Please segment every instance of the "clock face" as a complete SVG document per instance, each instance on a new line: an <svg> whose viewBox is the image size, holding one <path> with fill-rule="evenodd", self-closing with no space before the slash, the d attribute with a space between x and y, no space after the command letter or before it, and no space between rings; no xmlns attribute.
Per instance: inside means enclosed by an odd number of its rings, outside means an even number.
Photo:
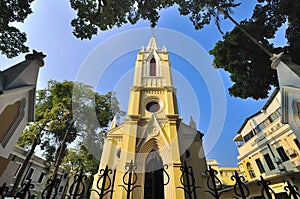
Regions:
<svg viewBox="0 0 300 199"><path fill-rule="evenodd" d="M146 110L152 113L158 112L160 110L160 106L158 102L150 102L146 104Z"/></svg>

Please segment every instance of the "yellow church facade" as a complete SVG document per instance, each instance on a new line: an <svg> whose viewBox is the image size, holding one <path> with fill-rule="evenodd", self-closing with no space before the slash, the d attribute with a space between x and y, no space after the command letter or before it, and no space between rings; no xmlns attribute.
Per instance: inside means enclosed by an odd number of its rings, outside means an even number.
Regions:
<svg viewBox="0 0 300 199"><path fill-rule="evenodd" d="M138 53L136 59L133 83L130 89L130 96L127 115L122 124L118 125L114 119L111 124L111 128L107 133L99 168L99 173L95 174L91 196L92 199L101 197L106 198L132 198L159 199L161 198L170 199L199 198L204 198L205 182L205 178L204 173L207 168L206 161L202 146L202 138L203 134L196 129L196 125L192 118L189 124L184 124L178 113L178 107L176 97L176 89L173 84L169 55L165 47L160 49L154 36L152 36L146 48L142 47Z"/></svg>

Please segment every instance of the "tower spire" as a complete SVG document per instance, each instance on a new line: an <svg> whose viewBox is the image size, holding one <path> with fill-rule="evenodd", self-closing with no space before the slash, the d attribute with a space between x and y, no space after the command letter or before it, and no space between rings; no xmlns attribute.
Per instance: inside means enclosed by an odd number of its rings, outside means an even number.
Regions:
<svg viewBox="0 0 300 199"><path fill-rule="evenodd" d="M146 50L158 50L159 48L155 37L154 32L153 32L148 44Z"/></svg>

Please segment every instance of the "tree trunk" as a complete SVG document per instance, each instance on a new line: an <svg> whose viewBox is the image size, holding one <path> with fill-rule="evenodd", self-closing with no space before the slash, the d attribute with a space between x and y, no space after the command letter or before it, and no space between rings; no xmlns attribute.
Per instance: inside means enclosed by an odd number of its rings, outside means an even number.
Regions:
<svg viewBox="0 0 300 199"><path fill-rule="evenodd" d="M67 130L64 136L61 144L60 147L59 151L57 155L57 159L56 160L54 169L52 173L52 180L56 180L59 167L61 163L63 157L63 153L66 147L66 143L68 135L75 122L74 119L73 121ZM50 186L47 192L46 199L50 199L51 197L54 186L54 183Z"/></svg>
<svg viewBox="0 0 300 199"><path fill-rule="evenodd" d="M236 27L237 27L251 40L262 50L267 54L269 55L267 56L273 57L273 53L271 52L266 48L259 43L256 38L255 38L247 32L244 28L240 26L241 25L225 11L222 8L218 7L219 11L227 17L228 17L230 21L234 23Z"/></svg>

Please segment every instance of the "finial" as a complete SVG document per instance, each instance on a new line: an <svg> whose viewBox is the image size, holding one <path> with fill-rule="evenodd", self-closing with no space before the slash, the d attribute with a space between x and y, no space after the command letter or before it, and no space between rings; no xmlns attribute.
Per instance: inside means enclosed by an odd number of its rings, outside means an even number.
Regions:
<svg viewBox="0 0 300 199"><path fill-rule="evenodd" d="M164 44L162 49L165 53L167 51L166 46Z"/></svg>
<svg viewBox="0 0 300 199"><path fill-rule="evenodd" d="M194 129L196 129L196 125L195 121L194 121L192 116L190 116L190 124L189 122L191 128L192 127Z"/></svg>
<svg viewBox="0 0 300 199"><path fill-rule="evenodd" d="M27 54L25 57L26 60L32 60L30 61L34 60L38 60L40 62L38 63L41 68L44 64L44 60L43 59L47 56L45 55L41 52L38 52L35 50L34 49L32 54Z"/></svg>
<svg viewBox="0 0 300 199"><path fill-rule="evenodd" d="M146 50L150 50L150 49L154 50L158 50L159 48L157 44L154 32L155 31L153 27L152 29L152 37L151 37L146 49Z"/></svg>
<svg viewBox="0 0 300 199"><path fill-rule="evenodd" d="M151 27L152 33L152 37L155 37L155 34L154 34L156 30L155 31L155 27Z"/></svg>

